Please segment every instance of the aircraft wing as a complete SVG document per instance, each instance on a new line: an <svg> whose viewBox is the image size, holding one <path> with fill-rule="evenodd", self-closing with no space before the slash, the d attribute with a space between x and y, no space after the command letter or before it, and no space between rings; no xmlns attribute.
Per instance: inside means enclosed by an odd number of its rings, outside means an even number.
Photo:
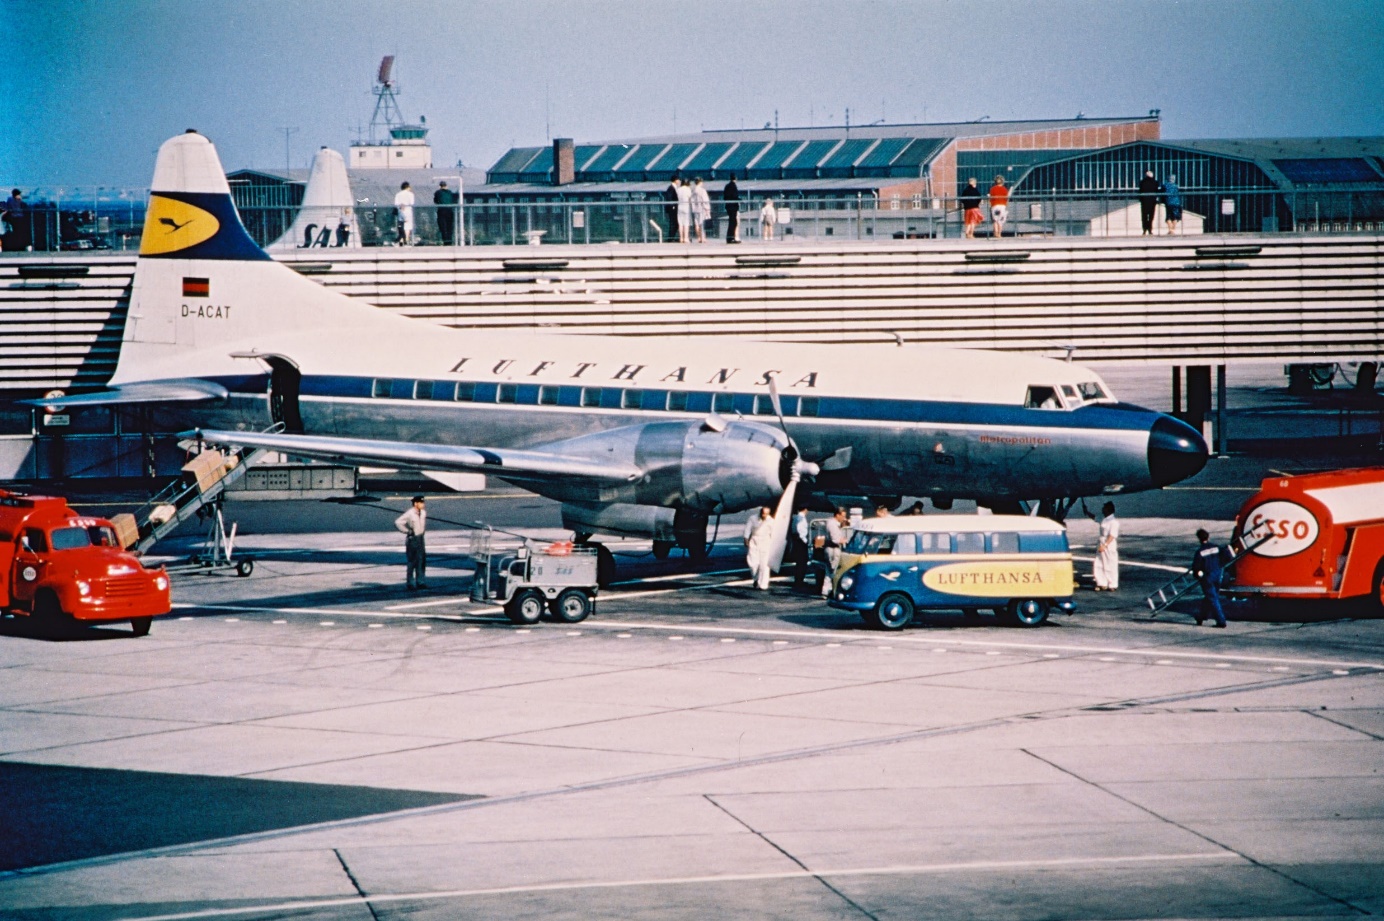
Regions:
<svg viewBox="0 0 1384 921"><path fill-rule="evenodd" d="M17 401L22 404L40 407L54 412L96 406L114 406L153 403L194 403L224 399L229 395L226 388L213 382L199 379L183 379L132 383L116 386L107 390L93 393L47 397Z"/></svg>
<svg viewBox="0 0 1384 921"><path fill-rule="evenodd" d="M210 443L263 448L296 455L349 464L388 464L423 470L480 472L512 480L548 481L563 478L577 478L593 485L622 485L639 479L645 472L634 466L539 450L502 449L345 438L311 435L200 430L182 433L183 438L199 438Z"/></svg>

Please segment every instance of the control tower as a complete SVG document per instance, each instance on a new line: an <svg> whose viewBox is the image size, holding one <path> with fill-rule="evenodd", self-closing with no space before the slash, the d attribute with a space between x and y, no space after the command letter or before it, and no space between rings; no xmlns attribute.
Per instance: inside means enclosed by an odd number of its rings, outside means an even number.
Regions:
<svg viewBox="0 0 1384 921"><path fill-rule="evenodd" d="M397 169L432 169L432 151L427 139L426 119L421 116L417 124L406 123L397 102L398 86L392 75L394 55L386 55L381 62L373 91L377 99L370 126L368 139L351 142L349 164L350 170Z"/></svg>

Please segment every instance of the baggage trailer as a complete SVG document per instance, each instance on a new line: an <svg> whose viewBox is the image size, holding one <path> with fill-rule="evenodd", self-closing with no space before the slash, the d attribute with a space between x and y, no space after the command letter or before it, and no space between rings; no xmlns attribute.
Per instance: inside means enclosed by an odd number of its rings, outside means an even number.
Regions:
<svg viewBox="0 0 1384 921"><path fill-rule="evenodd" d="M1260 539L1236 564L1233 581L1224 591L1240 598L1318 600L1364 599L1377 612L1384 612L1384 467L1369 467L1295 476L1264 478L1259 492L1243 505L1236 522L1234 536L1269 534L1268 539Z"/></svg>
<svg viewBox="0 0 1384 921"><path fill-rule="evenodd" d="M544 545L526 538L518 548L496 548L494 541L494 530L489 527L473 535L470 555L476 566L471 589L471 601L501 604L512 623L523 625L537 624L547 609L554 620L565 623L578 623L593 613L598 587L598 554L596 550L575 545L570 541L559 541Z"/></svg>
<svg viewBox="0 0 1384 921"><path fill-rule="evenodd" d="M0 611L9 616L30 618L48 633L65 633L77 625L128 620L136 637L149 634L152 618L171 611L169 575L162 569L146 569L136 555L125 549L120 532L111 520L77 514L62 497L24 496L0 489Z"/></svg>

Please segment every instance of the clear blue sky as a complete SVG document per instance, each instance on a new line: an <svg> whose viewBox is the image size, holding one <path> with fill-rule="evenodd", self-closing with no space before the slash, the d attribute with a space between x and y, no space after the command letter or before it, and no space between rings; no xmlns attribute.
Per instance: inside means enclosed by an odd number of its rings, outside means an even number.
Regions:
<svg viewBox="0 0 1384 921"><path fill-rule="evenodd" d="M1384 3L1367 0L982 0L976 2L835 0L523 0L519 2L324 0L0 0L0 27L6 37L0 88L9 110L0 138L0 186L147 185L158 144L191 126L216 141L226 168L285 165L285 127L289 127L292 165L305 167L317 146L345 148L372 111L371 83L381 55L395 53L405 116L427 115L437 163L489 167L509 146L543 144L552 135L588 140L727 127L780 125L841 124L848 106L852 123L897 122L1139 115L1160 107L1165 138L1280 136L1384 135Z"/></svg>

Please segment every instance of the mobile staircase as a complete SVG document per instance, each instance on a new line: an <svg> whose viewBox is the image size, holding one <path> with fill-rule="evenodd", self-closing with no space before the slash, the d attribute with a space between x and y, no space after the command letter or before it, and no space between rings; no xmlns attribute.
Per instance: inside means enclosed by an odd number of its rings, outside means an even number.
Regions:
<svg viewBox="0 0 1384 921"><path fill-rule="evenodd" d="M1151 619L1156 617L1199 585L1199 581L1190 568L1172 580L1157 589L1145 599L1151 611ZM1234 537L1227 546L1230 552L1230 557L1223 565L1223 571L1228 572L1240 558L1274 537L1273 531L1266 526Z"/></svg>

